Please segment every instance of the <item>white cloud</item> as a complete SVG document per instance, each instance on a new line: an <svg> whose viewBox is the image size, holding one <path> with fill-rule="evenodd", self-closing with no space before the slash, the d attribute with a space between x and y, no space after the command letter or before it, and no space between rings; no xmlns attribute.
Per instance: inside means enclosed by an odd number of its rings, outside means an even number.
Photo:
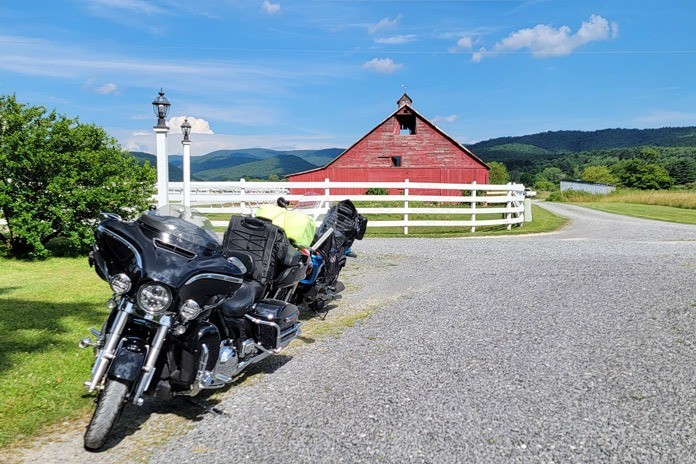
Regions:
<svg viewBox="0 0 696 464"><path fill-rule="evenodd" d="M457 42L449 51L452 53L471 50L473 47L473 40L470 36L460 37Z"/></svg>
<svg viewBox="0 0 696 464"><path fill-rule="evenodd" d="M380 44L395 45L408 43L416 41L416 36L412 34L408 35L400 35L389 37L384 37L375 39L374 42Z"/></svg>
<svg viewBox="0 0 696 464"><path fill-rule="evenodd" d="M281 7L280 3L272 3L272 2L268 0L264 0L262 6L264 12L270 15L272 15L279 14L281 11Z"/></svg>
<svg viewBox="0 0 696 464"><path fill-rule="evenodd" d="M456 113L451 115L445 116L435 116L432 120L432 122L436 124L441 122L446 123L452 123L456 121L459 117Z"/></svg>
<svg viewBox="0 0 696 464"><path fill-rule="evenodd" d="M362 67L367 70L374 71L383 74L392 74L404 66L396 63L390 58L376 58L362 64Z"/></svg>
<svg viewBox="0 0 696 464"><path fill-rule="evenodd" d="M534 57L542 58L569 55L576 49L591 42L613 40L618 37L618 26L616 22L611 23L601 16L592 14L588 21L583 21L579 30L574 34L569 27L564 25L557 29L548 25L540 24L532 28L526 28L510 33L508 37L495 44L489 52L483 48L472 55L472 61L477 62L486 56L492 56L500 53L511 52L528 49Z"/></svg>
<svg viewBox="0 0 696 464"><path fill-rule="evenodd" d="M182 116L176 116L170 118L167 122L167 126L170 127L171 133L181 133L181 126L186 119L191 126L191 134L214 134L210 127L209 122L201 118Z"/></svg>
<svg viewBox="0 0 696 464"><path fill-rule="evenodd" d="M392 19L388 17L381 19L378 23L368 26L368 33L373 34L379 30L391 28L397 25L403 16L400 14Z"/></svg>
<svg viewBox="0 0 696 464"><path fill-rule="evenodd" d="M107 83L105 84L100 86L94 89L95 94L96 93L105 95L106 94L110 94L116 92L118 88L116 84L111 83Z"/></svg>

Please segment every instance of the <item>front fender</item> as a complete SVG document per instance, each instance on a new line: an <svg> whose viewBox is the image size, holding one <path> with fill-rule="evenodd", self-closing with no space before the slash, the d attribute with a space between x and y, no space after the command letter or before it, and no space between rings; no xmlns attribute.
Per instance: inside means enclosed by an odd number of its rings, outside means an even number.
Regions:
<svg viewBox="0 0 696 464"><path fill-rule="evenodd" d="M107 377L110 379L118 379L132 384L136 381L140 374L146 358L149 347L145 341L137 337L124 337L121 341L116 351L116 354L111 364Z"/></svg>

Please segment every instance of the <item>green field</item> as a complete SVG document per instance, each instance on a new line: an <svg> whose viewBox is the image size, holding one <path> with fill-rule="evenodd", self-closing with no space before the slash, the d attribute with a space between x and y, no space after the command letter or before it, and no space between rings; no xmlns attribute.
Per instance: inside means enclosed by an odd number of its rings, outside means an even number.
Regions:
<svg viewBox="0 0 696 464"><path fill-rule="evenodd" d="M407 237L429 237L433 238L442 237L473 236L504 235L513 235L548 232L556 230L567 223L567 219L555 215L535 205L532 205L532 221L519 226L514 225L509 231L505 225L495 226L477 226L475 232L470 232L470 227L454 227L450 226L438 227L419 227L409 226L409 233ZM372 228L368 227L366 237L405 237L403 233L403 227L386 227ZM409 215L409 220L470 220L470 215L433 215L420 214L418 215ZM399 220L404 216L391 214L389 215L367 215L368 220ZM477 213L477 219L499 219L501 215L486 215L482 213Z"/></svg>
<svg viewBox="0 0 696 464"><path fill-rule="evenodd" d="M555 192L549 196L549 200L571 203L602 211L641 218L688 224L696 224L696 191L690 190L668 190L648 191L619 189L607 195L594 195L578 191Z"/></svg>
<svg viewBox="0 0 696 464"><path fill-rule="evenodd" d="M576 204L601 211L625 215L634 217L687 224L696 224L696 210L657 205L649 205L626 203L588 203L585 202Z"/></svg>
<svg viewBox="0 0 696 464"><path fill-rule="evenodd" d="M78 340L88 335L89 326L100 327L107 313L104 303L111 295L108 285L99 279L93 270L89 268L86 258L70 259L56 258L41 262L25 262L0 258L0 371L0 448L19 437L33 434L47 425L78 416L91 405L91 398L85 396L84 381L88 379L91 368L91 350L80 350L77 346Z"/></svg>

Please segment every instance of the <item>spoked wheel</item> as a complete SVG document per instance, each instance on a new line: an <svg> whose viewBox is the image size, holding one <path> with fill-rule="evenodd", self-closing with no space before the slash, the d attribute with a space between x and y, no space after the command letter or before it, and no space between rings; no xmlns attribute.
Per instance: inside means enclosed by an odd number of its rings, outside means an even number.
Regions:
<svg viewBox="0 0 696 464"><path fill-rule="evenodd" d="M84 437L84 447L89 450L96 450L102 447L106 441L110 432L121 413L125 404L125 400L129 390L128 386L121 382L116 380L107 380L104 388L100 393L97 399L97 405L91 420L86 430Z"/></svg>

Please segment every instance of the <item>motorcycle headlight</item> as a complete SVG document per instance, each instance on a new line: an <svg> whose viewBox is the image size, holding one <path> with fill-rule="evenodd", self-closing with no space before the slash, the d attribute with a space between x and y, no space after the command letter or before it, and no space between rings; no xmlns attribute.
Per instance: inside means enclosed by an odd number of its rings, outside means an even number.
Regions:
<svg viewBox="0 0 696 464"><path fill-rule="evenodd" d="M170 306L172 299L172 295L168 288L161 284L157 283L151 283L145 285L140 288L137 294L137 302L139 307L145 311L153 315L158 315L163 313Z"/></svg>
<svg viewBox="0 0 696 464"><path fill-rule="evenodd" d="M113 292L117 295L122 295L127 293L131 288L132 284L131 280L127 275L123 273L119 273L111 278L109 282L111 288Z"/></svg>
<svg viewBox="0 0 696 464"><path fill-rule="evenodd" d="M180 316L183 320L188 321L195 319L200 313L201 309L198 303L193 300L188 300L183 303L179 309Z"/></svg>

